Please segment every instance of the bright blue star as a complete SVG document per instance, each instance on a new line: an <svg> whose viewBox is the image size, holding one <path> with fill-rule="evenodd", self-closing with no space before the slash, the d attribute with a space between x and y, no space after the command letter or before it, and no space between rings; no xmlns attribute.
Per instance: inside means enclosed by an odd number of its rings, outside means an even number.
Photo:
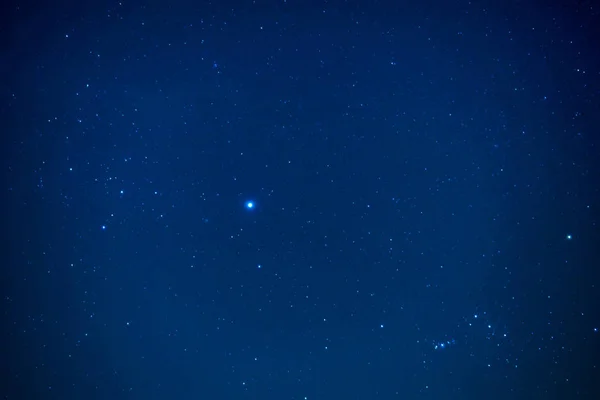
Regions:
<svg viewBox="0 0 600 400"><path fill-rule="evenodd" d="M256 204L252 201L247 201L245 204L245 208L249 210L250 210L254 209L255 205Z"/></svg>

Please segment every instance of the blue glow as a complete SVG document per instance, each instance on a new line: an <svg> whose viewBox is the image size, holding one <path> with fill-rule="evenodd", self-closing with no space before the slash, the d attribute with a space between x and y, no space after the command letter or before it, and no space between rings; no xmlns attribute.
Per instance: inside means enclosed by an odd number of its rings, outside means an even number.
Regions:
<svg viewBox="0 0 600 400"><path fill-rule="evenodd" d="M247 201L245 204L245 208L250 210L254 209L255 205L253 201Z"/></svg>

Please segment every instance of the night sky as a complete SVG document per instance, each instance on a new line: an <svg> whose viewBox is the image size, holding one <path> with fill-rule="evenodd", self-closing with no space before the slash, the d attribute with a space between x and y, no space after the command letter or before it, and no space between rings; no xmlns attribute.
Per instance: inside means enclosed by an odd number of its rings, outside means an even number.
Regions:
<svg viewBox="0 0 600 400"><path fill-rule="evenodd" d="M0 130L2 137L2 236L0 392L1 399L158 399L363 400L382 399L600 399L600 211L600 10L593 2L439 1L396 2L271 0L224 1L122 1L3 4L1 35Z"/></svg>

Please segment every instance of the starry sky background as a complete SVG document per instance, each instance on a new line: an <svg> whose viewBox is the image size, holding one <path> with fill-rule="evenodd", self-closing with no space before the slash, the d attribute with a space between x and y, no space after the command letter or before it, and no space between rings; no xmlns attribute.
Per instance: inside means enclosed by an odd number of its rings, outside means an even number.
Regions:
<svg viewBox="0 0 600 400"><path fill-rule="evenodd" d="M220 1L153 1L28 3L4 6L0 95L3 173L2 350L2 399L598 399L600 319L593 307L600 302L598 269L600 64L597 49L600 14L591 2L414 2Z"/></svg>

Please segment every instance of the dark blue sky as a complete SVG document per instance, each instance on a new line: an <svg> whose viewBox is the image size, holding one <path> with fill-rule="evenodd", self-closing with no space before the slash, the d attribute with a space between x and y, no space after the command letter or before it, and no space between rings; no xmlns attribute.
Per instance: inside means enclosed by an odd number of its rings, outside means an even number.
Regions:
<svg viewBox="0 0 600 400"><path fill-rule="evenodd" d="M277 0L252 2L156 1L25 3L6 5L2 25L0 102L3 172L2 351L2 399L259 399L263 400L388 399L598 399L600 318L594 308L600 303L599 163L600 59L597 53L600 13L591 3L491 2L309 2Z"/></svg>

